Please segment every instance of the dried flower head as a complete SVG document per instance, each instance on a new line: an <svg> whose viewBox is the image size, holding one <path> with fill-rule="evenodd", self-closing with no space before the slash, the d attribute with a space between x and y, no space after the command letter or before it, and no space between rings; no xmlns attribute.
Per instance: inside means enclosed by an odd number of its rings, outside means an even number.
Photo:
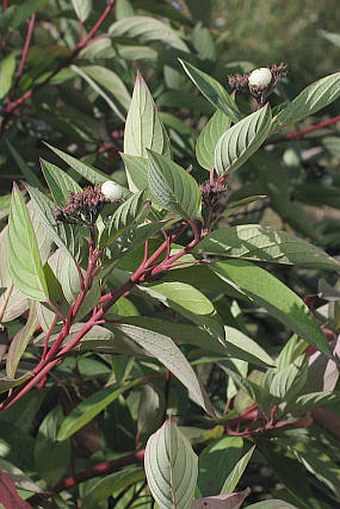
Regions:
<svg viewBox="0 0 340 509"><path fill-rule="evenodd" d="M101 191L101 185L97 185L93 187L88 187L79 193L71 193L68 197L66 206L58 209L52 214L57 222L62 222L70 224L77 224L83 226L89 226L94 225L100 212L106 203L111 202Z"/></svg>

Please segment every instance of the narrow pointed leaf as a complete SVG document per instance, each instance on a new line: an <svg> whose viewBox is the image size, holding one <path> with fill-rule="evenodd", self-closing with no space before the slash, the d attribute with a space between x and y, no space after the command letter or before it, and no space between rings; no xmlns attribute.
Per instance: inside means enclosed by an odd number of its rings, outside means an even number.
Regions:
<svg viewBox="0 0 340 509"><path fill-rule="evenodd" d="M89 66L83 66L79 68L100 85L106 90L110 92L119 102L123 106L125 110L128 110L131 102L131 97L124 83L118 75L110 69L106 68L102 66L94 65Z"/></svg>
<svg viewBox="0 0 340 509"><path fill-rule="evenodd" d="M246 295L254 301L257 305L265 308L271 315L279 320L287 327L295 332L309 343L330 357L330 352L327 340L314 318L300 297L289 288L271 274L263 269L248 262L241 260L229 260L215 264L212 270L223 279L236 283Z"/></svg>
<svg viewBox="0 0 340 509"><path fill-rule="evenodd" d="M84 163L72 156L49 144L45 142L45 145L56 154L81 176L93 184L100 184L108 180L108 176L96 169Z"/></svg>
<svg viewBox="0 0 340 509"><path fill-rule="evenodd" d="M33 300L44 301L48 295L48 291L42 264L35 235L25 202L16 184L14 184L13 188L9 218L7 262L10 276L15 286L25 295Z"/></svg>
<svg viewBox="0 0 340 509"><path fill-rule="evenodd" d="M157 42L161 42L177 50L188 53L188 49L186 45L172 28L159 20L148 16L129 16L111 25L109 32L113 38L119 38L132 39L136 43L137 39L141 44L145 44Z"/></svg>
<svg viewBox="0 0 340 509"><path fill-rule="evenodd" d="M141 382L141 379L137 379L125 384L120 387L115 389L112 387L107 387L95 393L75 407L62 422L57 437L57 441L64 441L73 435L91 421L109 405L125 392Z"/></svg>
<svg viewBox="0 0 340 509"><path fill-rule="evenodd" d="M81 192L82 190L81 186L71 177L64 171L55 165L45 160L41 159L41 167L46 181L52 194L55 201L59 207L63 207L65 205L68 196L71 192L76 193Z"/></svg>
<svg viewBox="0 0 340 509"><path fill-rule="evenodd" d="M199 163L202 167L208 170L212 169L214 166L214 153L216 145L220 137L230 128L231 120L223 111L217 110L202 130L197 140L196 147L196 156Z"/></svg>
<svg viewBox="0 0 340 509"><path fill-rule="evenodd" d="M149 151L149 189L152 196L157 204L181 217L192 219L199 217L201 204L201 194L197 183L194 178L178 165L169 159L154 152Z"/></svg>
<svg viewBox="0 0 340 509"><path fill-rule="evenodd" d="M163 125L161 121L152 96L144 80L140 74L137 75L131 102L126 121L124 137L124 153L131 156L147 157L147 149L150 149L160 154L171 157L171 150L170 141ZM129 167L126 167L130 190L135 191L143 189L137 188L132 176L129 174Z"/></svg>
<svg viewBox="0 0 340 509"><path fill-rule="evenodd" d="M236 104L235 100L219 82L204 72L200 70L191 64L180 59L179 60L185 71L189 77L200 91L216 108L221 110L234 122L238 122L242 117L242 116Z"/></svg>
<svg viewBox="0 0 340 509"><path fill-rule="evenodd" d="M263 261L283 264L296 265L302 265L307 267L316 268L327 270L340 270L340 262L328 255L320 249L307 242L300 239L283 231L278 231L270 227L253 224L241 225L216 230L202 240L197 247L197 251L202 253L228 257L233 258L242 258L257 261Z"/></svg>
<svg viewBox="0 0 340 509"><path fill-rule="evenodd" d="M275 119L275 123L274 130L278 131L293 123L297 122L311 115L324 108L336 100L340 95L340 72L338 72L327 76L313 83L304 89Z"/></svg>
<svg viewBox="0 0 340 509"><path fill-rule="evenodd" d="M201 499L195 500L192 505L191 509L240 509L241 506L246 498L250 493L250 489L248 488L240 492L230 493L213 496L205 497Z"/></svg>
<svg viewBox="0 0 340 509"><path fill-rule="evenodd" d="M240 167L258 150L265 140L270 128L271 122L271 111L269 105L267 105L243 119L228 130L220 137L217 143L214 156L215 168L218 174L222 174L226 172L234 171Z"/></svg>
<svg viewBox="0 0 340 509"><path fill-rule="evenodd" d="M35 303L31 303L30 310L25 326L21 328L17 334L12 338L8 351L7 355L6 368L6 373L9 378L14 378L21 358L24 353L29 342L32 338L37 324L37 318L35 306Z"/></svg>
<svg viewBox="0 0 340 509"><path fill-rule="evenodd" d="M146 476L151 493L156 501L162 509L190 509L192 504L198 473L198 459L191 446L188 440L177 427L173 420L167 420L159 430L149 438L146 446L144 463Z"/></svg>
<svg viewBox="0 0 340 509"><path fill-rule="evenodd" d="M232 493L236 487L242 476L255 450L256 446L253 446L237 463L230 474L228 476L222 488L221 493L222 494Z"/></svg>
<svg viewBox="0 0 340 509"><path fill-rule="evenodd" d="M169 337L162 334L132 325L124 324L115 325L115 329L117 329L144 349L152 356L156 358L183 383L184 386L188 389L190 397L199 405L210 414L214 414L214 410L204 389L198 379L195 372L186 358L181 351Z"/></svg>
<svg viewBox="0 0 340 509"><path fill-rule="evenodd" d="M3 99L7 94L11 88L14 76L16 64L16 57L15 53L11 53L11 54L1 60L0 65L0 99Z"/></svg>

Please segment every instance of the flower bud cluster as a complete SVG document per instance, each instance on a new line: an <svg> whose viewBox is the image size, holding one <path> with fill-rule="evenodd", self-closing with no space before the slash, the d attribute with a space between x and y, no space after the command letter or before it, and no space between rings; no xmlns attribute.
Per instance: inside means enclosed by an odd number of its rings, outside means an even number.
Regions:
<svg viewBox="0 0 340 509"><path fill-rule="evenodd" d="M204 205L212 209L221 203L225 197L228 191L227 186L223 184L219 184L215 182L206 182L201 185L201 191Z"/></svg>
<svg viewBox="0 0 340 509"><path fill-rule="evenodd" d="M100 212L105 204L109 203L111 200L104 195L101 191L101 185L97 185L93 187L88 187L79 193L70 193L67 200L67 206L58 209L52 214L57 222L62 222L70 224L77 224L83 226L87 226L94 225Z"/></svg>

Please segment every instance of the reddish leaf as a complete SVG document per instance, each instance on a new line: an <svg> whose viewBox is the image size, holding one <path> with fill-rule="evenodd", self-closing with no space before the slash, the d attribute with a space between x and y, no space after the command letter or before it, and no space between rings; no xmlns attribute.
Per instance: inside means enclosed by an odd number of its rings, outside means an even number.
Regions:
<svg viewBox="0 0 340 509"><path fill-rule="evenodd" d="M17 493L15 484L9 475L3 472L0 472L0 502L4 507L6 509L32 509L32 506L22 499Z"/></svg>
<svg viewBox="0 0 340 509"><path fill-rule="evenodd" d="M250 489L248 488L240 492L223 495L211 496L196 500L193 503L191 509L239 509L245 499L250 493Z"/></svg>

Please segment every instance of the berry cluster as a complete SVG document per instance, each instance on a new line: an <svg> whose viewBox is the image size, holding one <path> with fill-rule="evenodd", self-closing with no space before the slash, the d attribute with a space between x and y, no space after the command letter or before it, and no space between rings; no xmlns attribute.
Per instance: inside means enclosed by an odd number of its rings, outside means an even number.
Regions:
<svg viewBox="0 0 340 509"><path fill-rule="evenodd" d="M210 208L214 209L217 205L221 203L225 197L228 190L227 186L223 184L219 184L215 182L206 182L201 185L201 192L203 199L203 204Z"/></svg>
<svg viewBox="0 0 340 509"><path fill-rule="evenodd" d="M54 219L58 222L62 222L70 224L76 224L82 226L89 226L94 225L100 212L105 205L111 201L101 192L101 185L95 185L97 186L85 188L82 192L76 193L70 193L67 199L67 206L58 209L53 213Z"/></svg>
<svg viewBox="0 0 340 509"><path fill-rule="evenodd" d="M229 84L232 89L239 92L246 92L251 94L262 107L265 101L279 83L287 74L287 65L283 63L278 64L273 64L269 67L256 69L250 73L240 74L236 74L228 77Z"/></svg>

